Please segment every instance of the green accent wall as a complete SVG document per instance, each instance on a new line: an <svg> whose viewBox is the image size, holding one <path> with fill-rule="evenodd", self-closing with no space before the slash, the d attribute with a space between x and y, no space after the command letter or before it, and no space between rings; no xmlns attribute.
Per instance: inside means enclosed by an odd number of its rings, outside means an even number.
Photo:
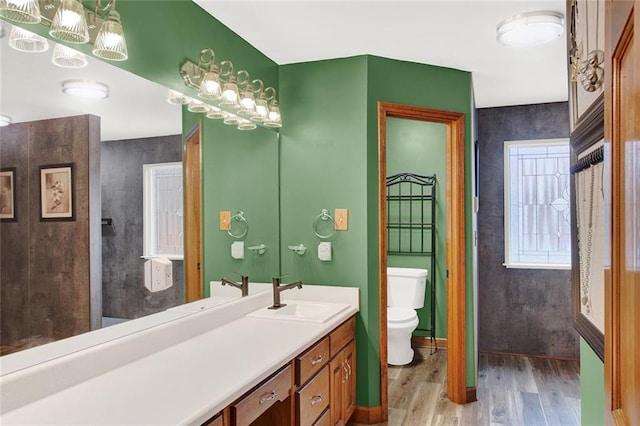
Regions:
<svg viewBox="0 0 640 426"><path fill-rule="evenodd" d="M412 173L424 175L436 175L436 259L435 277L436 287L436 337L443 338L447 337L446 296L446 153L446 126L443 124L395 118L387 118L387 153L386 157L387 177L400 173ZM388 255L388 266L394 267L424 268L429 269L424 307L417 310L420 323L413 334L417 336L430 336L426 330L432 326L430 317L431 309L431 257L427 255L405 254ZM428 241L426 250L431 250L431 234L428 230L423 237ZM431 204L426 204L425 210L430 212ZM390 248L394 246L394 241L389 241Z"/></svg>
<svg viewBox="0 0 640 426"><path fill-rule="evenodd" d="M476 380L474 345L473 279L474 275L472 217L473 213L472 168L472 156L473 152L472 135L473 96L471 73L453 69L369 56L367 76L368 84L367 117L367 131L368 161L367 180L369 223L368 231L369 271L377 270L377 248L378 244L377 213L377 162L378 158L377 145L377 103L381 101L465 113L465 231L466 321L466 365L466 383L468 387L475 386ZM377 277L369 276L375 281L370 281L370 291L377 291Z"/></svg>
<svg viewBox="0 0 640 426"><path fill-rule="evenodd" d="M600 426L605 424L605 407L604 380L604 364L584 339L580 338L580 366L581 424L587 426Z"/></svg>
<svg viewBox="0 0 640 426"><path fill-rule="evenodd" d="M466 115L467 169L467 195L471 196L470 159L471 151L470 134L472 103L471 75L466 72L369 56L358 56L349 58L285 65L279 68L280 101L284 124L281 130L281 182L280 186L281 272L309 284L337 285L358 287L360 291L360 311L357 317L357 405L362 406L376 406L380 404L379 326L378 289L378 162L377 101L386 101L461 112ZM312 225L315 217L325 208L332 212L336 207L349 209L349 230L338 232L333 241L333 262L322 262L317 257L317 244L321 241L314 234ZM467 289L468 294L467 331L467 386L475 386L475 369L473 359L473 310L471 246L471 201L467 196ZM304 243L309 249L303 257L293 253L286 246Z"/></svg>

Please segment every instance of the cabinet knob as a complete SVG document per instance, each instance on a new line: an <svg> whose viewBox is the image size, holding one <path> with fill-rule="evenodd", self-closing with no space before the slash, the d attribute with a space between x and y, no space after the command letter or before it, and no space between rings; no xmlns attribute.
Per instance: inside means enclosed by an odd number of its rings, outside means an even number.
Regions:
<svg viewBox="0 0 640 426"><path fill-rule="evenodd" d="M261 397L259 401L260 404L263 404L268 401L272 400L276 398L276 391L275 389L270 392L266 393L263 395Z"/></svg>
<svg viewBox="0 0 640 426"><path fill-rule="evenodd" d="M322 396L323 395L319 394L318 395L310 397L311 405L314 406L322 401Z"/></svg>
<svg viewBox="0 0 640 426"><path fill-rule="evenodd" d="M320 355L319 355L311 360L311 365L314 366L322 362L323 361L323 357L321 353Z"/></svg>

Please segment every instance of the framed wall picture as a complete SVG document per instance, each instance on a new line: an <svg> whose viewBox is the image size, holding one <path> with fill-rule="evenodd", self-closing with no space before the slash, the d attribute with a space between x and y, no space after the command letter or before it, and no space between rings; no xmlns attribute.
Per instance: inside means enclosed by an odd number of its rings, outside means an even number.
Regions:
<svg viewBox="0 0 640 426"><path fill-rule="evenodd" d="M610 162L604 142L604 103L601 98L587 113L579 127L571 134L571 172L572 254L573 315L575 328L600 358L604 361L604 315L605 271L610 268L608 244L605 240L605 228L609 220L609 216L607 196L610 183Z"/></svg>
<svg viewBox="0 0 640 426"><path fill-rule="evenodd" d="M15 166L10 168L4 168L0 169L0 220L5 221L17 221L16 208L16 186L15 188L16 170Z"/></svg>
<svg viewBox="0 0 640 426"><path fill-rule="evenodd" d="M75 220L74 202L74 176L73 174L74 166L73 162L66 164L62 164L46 165L40 166L40 197L41 213L40 217L41 221L71 221Z"/></svg>
<svg viewBox="0 0 640 426"><path fill-rule="evenodd" d="M588 110L593 107L603 96L604 84L604 0L567 0L567 28L568 26L569 88L570 126L572 131L576 129L584 119Z"/></svg>

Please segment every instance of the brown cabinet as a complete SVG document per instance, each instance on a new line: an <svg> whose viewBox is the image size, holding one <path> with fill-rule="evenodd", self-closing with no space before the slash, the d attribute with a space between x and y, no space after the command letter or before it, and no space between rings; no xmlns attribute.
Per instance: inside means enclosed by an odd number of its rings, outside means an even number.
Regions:
<svg viewBox="0 0 640 426"><path fill-rule="evenodd" d="M355 380L355 345L353 339L330 361L330 390L331 400L330 404L331 412L331 425L345 425L355 410L355 399L356 393Z"/></svg>
<svg viewBox="0 0 640 426"><path fill-rule="evenodd" d="M267 379L226 408L221 415L214 417L204 424L220 426L256 426L269 425L288 426L292 424L303 426L345 425L355 410L355 317L351 317Z"/></svg>

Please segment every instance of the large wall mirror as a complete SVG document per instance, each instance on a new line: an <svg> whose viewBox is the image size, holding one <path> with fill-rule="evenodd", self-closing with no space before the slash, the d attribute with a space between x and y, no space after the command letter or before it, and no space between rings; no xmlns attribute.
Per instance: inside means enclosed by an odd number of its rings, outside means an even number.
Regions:
<svg viewBox="0 0 640 426"><path fill-rule="evenodd" d="M186 127L203 119L203 187L204 295L209 297L208 282L238 273L248 274L255 281L264 282L279 272L278 211L278 137L276 132L260 129L256 132L242 132L208 120L203 116L181 111L181 107L166 102L168 89L87 55L87 66L77 69L58 67L51 62L56 44L49 39L47 51L35 53L19 52L8 46L13 26L1 21L6 34L0 41L0 114L10 115L14 124L0 128L0 165L4 176L14 172L8 191L16 194L11 216L0 222L1 245L0 298L0 356L115 324L164 312L184 303L183 263L178 256L168 256L174 280L168 289L151 291L145 284L143 241L143 164L181 163L183 150L183 119ZM99 200L100 222L97 227L79 213L73 221L42 221L42 193L41 168L62 164L73 164L74 212L95 207ZM245 259L232 259L231 243L239 239L218 230L218 210L244 211L251 230L243 241L249 247L266 244L267 252L245 251ZM76 287L89 286L75 275L80 263L69 247L83 237L73 226L86 226L90 231L81 249L93 254L88 279L99 282L84 296L80 296ZM109 96L104 99L81 99L62 94L62 82L68 80L93 80L109 85ZM71 119L88 115L100 117L96 148L99 153L99 175L91 174L96 168L95 154L75 142L86 119ZM167 222L174 245L181 235L181 207L165 201L166 213L160 220ZM180 190L180 178L158 180L167 189ZM91 314L77 325L78 308ZM86 121L90 140L94 120ZM82 201L82 191L93 195ZM58 234L68 234L62 244ZM80 161L86 161L87 170L83 171ZM257 151L251 147L260 142ZM265 173L269 178L265 188Z"/></svg>

